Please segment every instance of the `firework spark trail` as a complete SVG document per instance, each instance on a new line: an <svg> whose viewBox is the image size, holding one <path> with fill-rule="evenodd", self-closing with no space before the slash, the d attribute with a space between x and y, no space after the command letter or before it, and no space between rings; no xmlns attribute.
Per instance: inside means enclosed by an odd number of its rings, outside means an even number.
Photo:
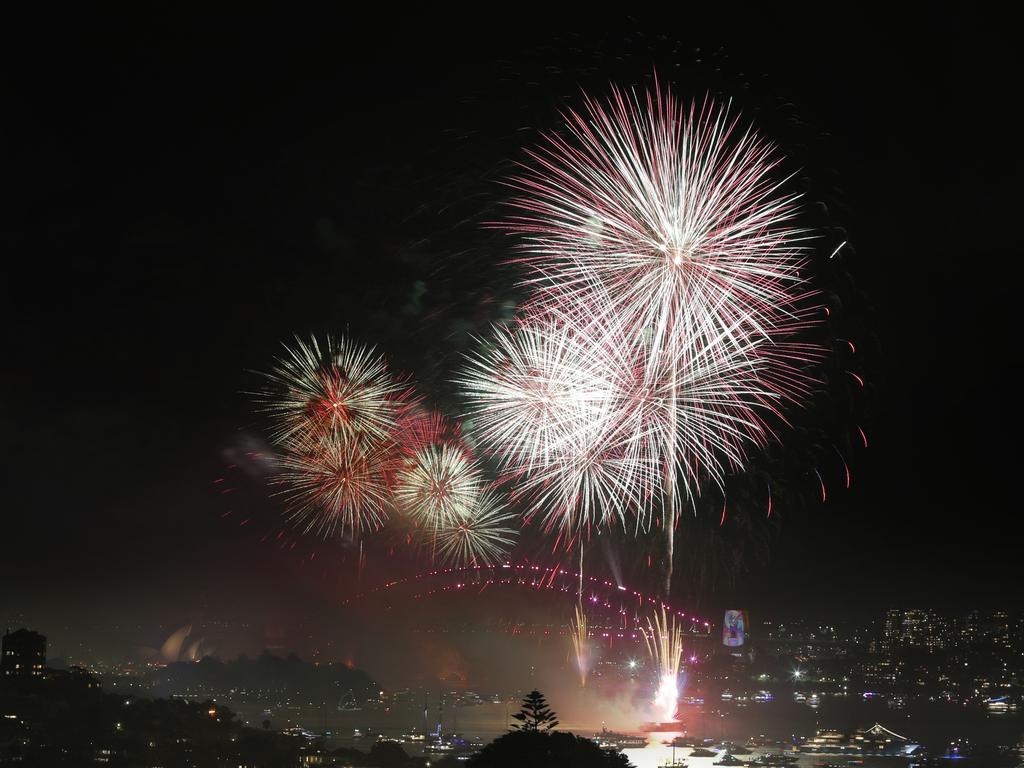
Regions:
<svg viewBox="0 0 1024 768"><path fill-rule="evenodd" d="M518 328L497 331L495 344L462 378L482 440L492 446L535 509L543 509L546 527L558 527L568 540L591 525L637 514L636 529L647 529L656 504L661 508L667 539L666 593L671 585L674 531L682 501L694 502L706 481L722 487L726 473L741 469L750 450L776 439L770 423L785 423L784 406L806 399L814 383L805 370L822 356L820 348L792 340L797 334L821 322L814 294L804 283L807 232L794 226L798 196L783 192L775 149L711 102L688 108L658 88L643 100L614 88L608 105L586 97L583 111L565 113L565 134L551 134L512 184L521 194L512 202L518 212L503 226L523 237L523 256L535 293Z"/></svg>
<svg viewBox="0 0 1024 768"><path fill-rule="evenodd" d="M589 664L589 643L588 622L579 601L575 608L575 616L569 620L570 635L582 688L586 686Z"/></svg>
<svg viewBox="0 0 1024 768"><path fill-rule="evenodd" d="M663 605L659 613L648 619L648 628L642 631L648 652L657 670L658 676L658 686L653 703L662 721L667 722L675 720L678 706L678 681L683 653L683 631L681 626L677 624L674 616L669 617Z"/></svg>

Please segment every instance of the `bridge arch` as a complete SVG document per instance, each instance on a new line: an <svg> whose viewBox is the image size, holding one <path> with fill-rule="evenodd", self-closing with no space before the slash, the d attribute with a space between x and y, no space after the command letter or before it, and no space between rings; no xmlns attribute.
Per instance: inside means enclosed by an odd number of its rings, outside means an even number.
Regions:
<svg viewBox="0 0 1024 768"><path fill-rule="evenodd" d="M408 600L432 599L446 594L459 593L471 594L474 590L482 596L495 589L512 588L540 591L548 595L564 596L567 602L575 602L579 589L579 573L559 566L547 566L529 563L506 563L492 566L474 565L435 568L377 585L342 601L343 606L357 607L370 600L376 607L393 608ZM639 638L641 630L646 628L648 617L663 608L682 625L685 633L695 638L710 638L712 624L706 619L663 601L660 597L597 577L583 575L583 603L588 614L614 620L595 628L598 635Z"/></svg>

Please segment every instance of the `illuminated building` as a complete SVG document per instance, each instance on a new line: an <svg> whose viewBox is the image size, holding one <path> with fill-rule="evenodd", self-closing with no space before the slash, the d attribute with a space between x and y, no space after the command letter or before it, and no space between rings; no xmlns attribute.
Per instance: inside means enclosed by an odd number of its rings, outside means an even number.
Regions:
<svg viewBox="0 0 1024 768"><path fill-rule="evenodd" d="M936 650L944 647L944 640L938 626L938 619L932 611L920 609L890 609L886 615L884 635L886 647L890 652L903 648L925 648Z"/></svg>
<svg viewBox="0 0 1024 768"><path fill-rule="evenodd" d="M730 648L736 648L742 646L746 642L748 622L744 611L736 610L726 610L723 623L723 645Z"/></svg>
<svg viewBox="0 0 1024 768"><path fill-rule="evenodd" d="M1000 648L1012 648L1014 635L1010 616L1005 610L972 610L965 619L963 634L965 640L968 645L975 646L982 645Z"/></svg>
<svg viewBox="0 0 1024 768"><path fill-rule="evenodd" d="M0 670L4 676L38 676L43 674L46 661L46 637L33 631L24 628L11 632L6 632L3 638L0 660Z"/></svg>

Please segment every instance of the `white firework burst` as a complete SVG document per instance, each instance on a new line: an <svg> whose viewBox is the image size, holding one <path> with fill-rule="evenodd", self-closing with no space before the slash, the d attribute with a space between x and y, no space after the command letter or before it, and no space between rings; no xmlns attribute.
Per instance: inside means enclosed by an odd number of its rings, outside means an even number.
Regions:
<svg viewBox="0 0 1024 768"><path fill-rule="evenodd" d="M360 442L332 433L320 438L315 445L306 440L299 449L286 451L280 461L281 470L278 479L286 485L283 492L289 516L305 531L327 536L337 533L352 536L379 529L387 519L387 510L391 502L389 478L394 466L393 451L374 441Z"/></svg>
<svg viewBox="0 0 1024 768"><path fill-rule="evenodd" d="M265 375L266 386L255 395L261 411L269 416L271 423L271 437L276 444L286 446L307 441L315 442L325 435L335 433L349 440L385 440L390 438L405 406L406 387L389 373L385 359L371 347L361 346L346 338L335 340L328 337L323 345L313 336L307 341L297 338L294 346L288 346L271 371Z"/></svg>
<svg viewBox="0 0 1024 768"><path fill-rule="evenodd" d="M496 565L504 560L515 543L517 531L514 527L515 515L504 507L491 491L483 491L478 498L472 514L461 519L452 521L425 533L425 543L429 544L437 560L454 565Z"/></svg>
<svg viewBox="0 0 1024 768"><path fill-rule="evenodd" d="M394 498L397 509L408 516L417 526L429 530L447 527L471 517L481 494L483 480L478 468L462 447L446 443L427 445L415 451L395 475Z"/></svg>

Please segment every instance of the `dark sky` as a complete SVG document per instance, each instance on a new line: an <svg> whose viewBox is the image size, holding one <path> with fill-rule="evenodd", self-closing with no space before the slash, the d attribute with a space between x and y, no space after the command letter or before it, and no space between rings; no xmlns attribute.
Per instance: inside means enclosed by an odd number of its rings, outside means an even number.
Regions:
<svg viewBox="0 0 1024 768"><path fill-rule="evenodd" d="M869 386L850 411L862 414L871 446L850 456L855 478L849 492L838 481L828 504L793 503L772 541L772 560L707 601L739 599L771 611L844 604L867 610L907 602L947 605L1014 603L1023 585L1014 536L1020 387L1011 369L1015 349L1019 127L1014 117L1020 65L1006 20L960 17L893 19L847 13L843 18L693 17L681 5L678 17L555 19L503 6L504 18L322 17L185 17L158 6L133 18L40 16L7 26L3 57L3 180L9 193L3 229L4 366L0 402L4 473L0 608L8 614L181 624L197 611L272 614L278 605L317 606L338 584L320 584L236 525L213 481L261 433L244 392L292 333L345 331L380 347L442 406L451 406L448 378L470 333L507 314L515 277L498 266L508 246L480 226L505 194L499 180L539 131L556 127L558 108L609 83L648 85L655 70L685 97L727 96L783 149L809 189L808 205L827 207L828 237L849 239L835 291L864 349L856 364Z"/></svg>

